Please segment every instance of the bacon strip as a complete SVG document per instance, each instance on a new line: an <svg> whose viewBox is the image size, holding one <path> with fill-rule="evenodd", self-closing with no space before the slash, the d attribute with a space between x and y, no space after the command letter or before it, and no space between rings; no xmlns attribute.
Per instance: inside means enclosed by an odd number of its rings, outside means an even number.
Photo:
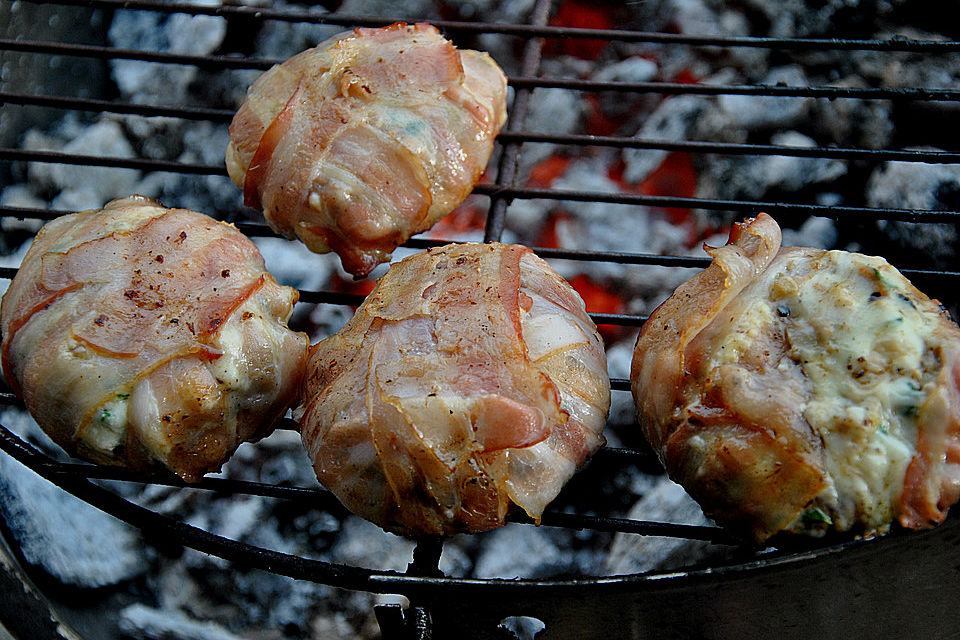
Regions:
<svg viewBox="0 0 960 640"><path fill-rule="evenodd" d="M908 528L925 528L942 521L960 494L960 330L931 301L884 261L857 254L780 246L780 229L770 217L760 213L756 219L734 226L728 245L708 250L714 263L685 283L649 317L637 341L630 378L640 425L673 479L682 484L712 518L742 537L761 542L782 531L803 532L806 510L823 507L833 514L833 521L820 510L817 521L838 530L873 534L896 522ZM866 378L855 370L857 361L874 367Z"/></svg>
<svg viewBox="0 0 960 640"><path fill-rule="evenodd" d="M294 334L280 324L288 317L297 292L279 285L266 271L257 247L233 227L193 211L163 208L148 198L130 197L110 202L106 207L57 218L40 231L3 300L0 318L3 328L2 361L4 375L42 427L65 449L114 464L134 464L140 458L164 462L186 478L194 479L222 463L241 441L264 431L292 401L293 389L279 388L298 377L305 355L306 336ZM202 419L222 423L223 434L203 445L205 454L187 453L176 460L169 443L180 440L200 442L202 433L191 434L186 422L144 426L145 431L165 433L152 450L141 438L129 436L127 451L114 458L84 440L98 421L107 421L111 401L136 397L142 382L158 390L161 372L179 367L184 371L164 385L175 390L143 403L142 410L149 412L182 400L205 408L183 413L194 427ZM231 343L232 370L273 370L271 381L259 391L260 405L234 396L235 387L260 384L260 378L217 382L206 367L224 356L217 337L228 324L245 337ZM189 397L190 380L211 382L217 393L196 391L203 399ZM272 316L274 324L259 324ZM268 327L264 335L253 327Z"/></svg>
<svg viewBox="0 0 960 640"><path fill-rule="evenodd" d="M329 40L268 71L253 86L231 125L227 161L230 176L244 191L246 204L262 208L270 226L288 237L301 239L313 252L337 251L347 270L360 277L388 259L393 249L412 235L426 229L457 206L467 196L482 173L492 152L493 139L505 121L506 78L487 54L458 50L431 25L399 23L379 29L360 28Z"/></svg>
<svg viewBox="0 0 960 640"><path fill-rule="evenodd" d="M502 524L511 505L517 505L536 519L578 466L601 445L610 393L602 344L594 326L584 314L582 303L570 287L526 248L496 244L466 244L425 251L393 265L342 332L312 347L302 406L302 435L320 481L353 511L393 532L414 534L485 530ZM551 326L560 326L572 339L532 361L526 344ZM547 298L569 300L570 309L551 302ZM537 280L527 273L552 273ZM556 323L532 324L531 317Z"/></svg>

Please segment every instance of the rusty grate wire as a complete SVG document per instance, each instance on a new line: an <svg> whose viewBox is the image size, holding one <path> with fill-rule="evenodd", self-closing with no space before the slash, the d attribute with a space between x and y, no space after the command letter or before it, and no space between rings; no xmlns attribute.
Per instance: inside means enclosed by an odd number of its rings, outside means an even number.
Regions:
<svg viewBox="0 0 960 640"><path fill-rule="evenodd" d="M561 135L525 130L524 123L534 88L601 92L715 95L960 102L960 91L950 88L874 88L707 85L657 82L624 83L540 77L541 48L548 38L582 38L692 46L811 50L894 51L930 54L960 52L960 41L749 38L745 37L703 37L619 30L598 30L548 26L552 0L537 0L529 25L433 21L436 26L448 32L499 34L523 39L520 74L507 79L514 92L506 129L497 137L501 150L495 183L478 185L473 193L489 197L485 242L501 238L510 203L518 198L688 208L749 213L761 210L784 214L820 215L836 219L874 219L916 222L960 222L960 211L882 208L641 195L529 188L519 184L518 163L522 144L550 143L583 147L613 147L737 155L765 155L939 164L960 163L960 152L946 151L783 146L746 143L684 142L616 136ZM315 488L290 487L212 478L188 486L172 476L153 476L86 464L54 462L0 426L0 448L47 479L84 500L140 528L164 532L188 546L242 564L293 577L350 589L407 595L412 602L406 621L385 610L380 623L410 637L430 637L429 606L443 589L443 600L482 597L492 586L503 600L522 597L532 589L576 595L588 587L604 587L608 579L534 580L457 579L442 577L437 566L443 540L429 539L418 541L413 562L406 573L361 569L282 554L220 537L140 507L91 482L98 479L160 484L300 501L336 514L345 512L329 492ZM395 20L231 5L215 6L133 0L67 0L55 3L105 9L127 9L356 26L382 26ZM96 46L0 39L0 50L31 54L138 60L164 64L193 65L205 70L234 69L265 69L281 61L225 56L188 56ZM196 107L145 105L104 100L0 91L0 104L174 118L217 123L229 122L234 111ZM721 529L547 511L543 525L608 532L621 532L733 543ZM0 148L0 160L7 162L40 162L128 168L184 174L226 176L225 166ZM638 265L702 267L710 262L705 258L532 247L541 257ZM301 291L301 302L346 305L359 305L360 296L329 291ZM69 212L0 206L0 216L47 220ZM960 279L960 271L901 269L909 277L950 284ZM591 313L596 323L639 327L646 319L640 315ZM594 460L635 460L648 455L635 449L601 449ZM273 235L266 223L238 222L236 226L249 236ZM415 238L405 245L414 249L442 245L445 241ZM629 390L629 380L612 378L613 389ZM0 394L0 404L19 403L11 393ZM17 269L1 268L0 278L13 278ZM634 576L633 585L664 576Z"/></svg>

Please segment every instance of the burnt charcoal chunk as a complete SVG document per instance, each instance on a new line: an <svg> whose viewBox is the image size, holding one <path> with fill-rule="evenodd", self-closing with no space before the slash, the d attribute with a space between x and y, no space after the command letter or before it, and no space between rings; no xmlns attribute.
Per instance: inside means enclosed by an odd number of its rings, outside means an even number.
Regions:
<svg viewBox="0 0 960 640"><path fill-rule="evenodd" d="M141 573L148 565L139 534L136 530L63 491L5 455L0 457L0 514L13 537L19 544L25 560L64 584L84 588L99 588L132 579Z"/></svg>

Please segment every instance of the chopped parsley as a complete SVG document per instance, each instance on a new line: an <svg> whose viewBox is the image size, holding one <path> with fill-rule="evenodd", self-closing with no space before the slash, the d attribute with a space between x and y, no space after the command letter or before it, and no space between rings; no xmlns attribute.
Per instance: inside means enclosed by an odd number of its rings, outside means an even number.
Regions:
<svg viewBox="0 0 960 640"><path fill-rule="evenodd" d="M805 523L816 524L821 523L828 524L832 524L832 519L824 512L820 509L816 507L809 509L802 514L802 519Z"/></svg>
<svg viewBox="0 0 960 640"><path fill-rule="evenodd" d="M895 288L887 281L885 279L882 275L879 269L873 267L873 272L875 276L879 283L888 288Z"/></svg>

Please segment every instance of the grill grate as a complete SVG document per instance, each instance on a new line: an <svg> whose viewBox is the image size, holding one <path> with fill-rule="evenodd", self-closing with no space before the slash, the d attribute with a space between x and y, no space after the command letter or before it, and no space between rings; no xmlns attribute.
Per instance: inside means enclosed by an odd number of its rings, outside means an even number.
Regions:
<svg viewBox="0 0 960 640"><path fill-rule="evenodd" d="M635 636L650 634L656 620L668 620L642 601L645 594L655 600L685 585L691 590L684 598L702 597L715 585L709 581L715 573L734 586L748 572L792 571L796 565L817 567L816 562L844 552L847 563L877 547L899 550L914 543L936 545L937 532L891 536L804 551L777 551L737 565L674 573L556 580L493 580L445 578L437 569L443 540L419 539L409 571L400 573L332 564L271 551L218 536L131 503L90 480L114 480L187 487L172 476L147 475L86 464L55 462L0 426L0 449L67 491L133 525L227 560L284 575L349 589L408 595L411 604L405 615L389 608L377 611L386 638L429 638L432 632L452 629L468 620L486 621L478 636L495 637L490 623L512 613L535 615L548 623L544 637L603 637L591 616L590 603L608 597L603 613L623 619ZM776 50L909 52L929 55L960 52L960 41L704 37L619 30L597 30L548 26L552 1L537 0L529 25L432 21L443 30L457 34L499 34L523 40L520 74L508 78L514 93L506 128L497 139L501 150L495 183L478 185L474 192L490 199L484 241L500 240L512 201L530 199L673 207L745 213L763 210L787 216L824 216L839 220L879 220L958 223L960 211L867 207L643 195L523 187L519 181L518 167L522 144L552 143L580 147L611 147L717 154L914 162L932 165L960 163L960 152L946 151L789 146L748 143L693 142L611 136L552 134L523 129L534 88L597 92L716 96L721 95L941 102L960 102L960 90L949 88L865 88L753 85L601 82L540 76L541 52L546 39L579 38L698 47L741 47ZM0 39L0 50L24 54L136 60L194 66L206 70L268 68L280 60L211 56L191 56L55 42ZM379 27L395 20L240 6L213 6L133 0L81 0L54 3L105 9L132 9L234 18ZM176 118L225 124L234 112L211 108L154 106L84 98L0 91L0 104ZM675 537L733 544L723 531L716 528L547 511L542 524L581 530ZM223 165L0 148L0 161L53 163L113 167L196 175L227 176ZM345 511L326 490L209 478L189 487L226 493L257 495L299 502L338 515ZM533 247L541 257L634 265L704 267L710 260L680 256ZM960 278L960 272L946 269L900 269L909 278L946 291ZM598 453L593 464L651 462L647 452L626 448L607 448ZM362 297L330 291L301 291L301 303L358 305ZM0 206L0 216L47 221L68 211ZM639 327L646 317L633 314L591 313L597 323ZM266 224L239 221L236 226L250 236L273 235ZM442 245L445 241L415 238L405 246L419 248ZM614 390L629 391L629 380L613 378ZM11 393L0 394L1 404L19 404ZM16 269L0 267L0 278L12 278ZM957 518L951 518L941 529L952 533Z"/></svg>

